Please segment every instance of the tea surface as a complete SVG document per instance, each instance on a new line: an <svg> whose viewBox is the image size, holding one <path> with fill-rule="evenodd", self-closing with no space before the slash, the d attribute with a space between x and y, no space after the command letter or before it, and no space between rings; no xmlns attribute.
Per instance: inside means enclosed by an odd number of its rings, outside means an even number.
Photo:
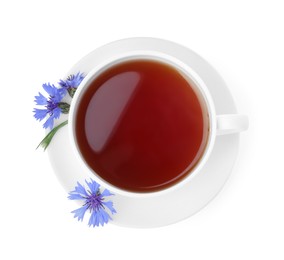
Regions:
<svg viewBox="0 0 284 260"><path fill-rule="evenodd" d="M113 185L128 191L143 192L157 191L171 186L187 175L195 167L203 153L206 146L209 130L208 117L204 101L181 72L169 65L151 60L134 60L120 63L109 68L98 75L90 84L81 98L75 121L76 137L80 151L87 164L106 181Z"/></svg>

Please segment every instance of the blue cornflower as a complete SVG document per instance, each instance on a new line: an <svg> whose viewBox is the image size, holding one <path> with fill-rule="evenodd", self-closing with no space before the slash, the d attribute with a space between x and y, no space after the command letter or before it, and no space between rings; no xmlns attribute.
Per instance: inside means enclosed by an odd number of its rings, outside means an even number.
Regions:
<svg viewBox="0 0 284 260"><path fill-rule="evenodd" d="M65 103L61 104L60 100L61 101L65 94L64 90L61 88L57 88L49 83L42 85L43 89L49 94L49 97L47 98L39 92L39 96L35 96L35 101L36 105L43 106L46 108L42 109L35 108L33 112L34 112L34 116L37 120L42 121L45 117L49 116L45 123L43 125L44 128L48 128L48 126L51 130L53 128L54 120L55 119L59 118L62 111L63 110L59 106L63 104L63 108Z"/></svg>
<svg viewBox="0 0 284 260"><path fill-rule="evenodd" d="M66 80L60 80L58 83L61 87L67 91L71 97L73 97L77 88L80 84L84 78L86 76L82 73L78 72L77 74L72 74L68 76Z"/></svg>
<svg viewBox="0 0 284 260"><path fill-rule="evenodd" d="M84 202L83 206L71 212L74 213L74 218L78 218L78 221L83 220L85 213L89 210L91 214L88 225L93 227L101 225L102 226L107 223L111 218L109 214L107 213L106 208L113 214L117 212L113 207L113 201L105 201L105 197L113 195L106 188L102 193L100 190L100 185L91 179L90 182L85 181L89 189L86 190L84 186L77 182L77 185L73 191L69 192L68 199L73 200L83 200Z"/></svg>

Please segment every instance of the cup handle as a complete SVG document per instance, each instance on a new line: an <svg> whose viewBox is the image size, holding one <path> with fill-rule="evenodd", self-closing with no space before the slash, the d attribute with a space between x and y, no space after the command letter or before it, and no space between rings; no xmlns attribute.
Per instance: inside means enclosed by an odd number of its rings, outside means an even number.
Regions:
<svg viewBox="0 0 284 260"><path fill-rule="evenodd" d="M223 135L227 134L238 133L242 131L244 131L248 129L249 121L247 116L246 115L234 114L225 114L223 115L217 115L217 135Z"/></svg>

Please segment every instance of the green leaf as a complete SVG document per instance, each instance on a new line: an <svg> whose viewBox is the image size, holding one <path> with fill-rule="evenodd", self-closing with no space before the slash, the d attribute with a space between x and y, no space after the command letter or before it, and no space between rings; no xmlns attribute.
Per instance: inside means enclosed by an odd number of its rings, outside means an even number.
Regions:
<svg viewBox="0 0 284 260"><path fill-rule="evenodd" d="M44 150L45 151L48 146L53 138L55 134L57 131L68 123L68 120L67 120L63 122L57 126L52 129L39 144L36 149L41 146Z"/></svg>

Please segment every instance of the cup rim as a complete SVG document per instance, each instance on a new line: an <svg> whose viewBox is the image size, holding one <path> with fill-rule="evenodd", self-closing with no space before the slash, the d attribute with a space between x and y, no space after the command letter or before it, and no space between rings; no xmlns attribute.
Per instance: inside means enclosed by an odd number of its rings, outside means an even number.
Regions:
<svg viewBox="0 0 284 260"><path fill-rule="evenodd" d="M214 146L216 135L216 116L215 107L210 93L205 84L198 74L188 65L171 55L157 51L130 51L107 59L96 66L88 73L79 86L72 100L69 113L69 121L68 125L69 131L69 135L72 148L83 169L89 173L87 174L105 188L116 194L131 197L147 197L163 195L177 189L198 175L198 174L208 159ZM138 192L125 190L121 189L106 181L90 167L88 166L80 152L79 148L76 141L75 128L75 124L76 110L78 106L78 102L88 87L91 81L105 70L110 67L125 61L134 60L154 60L169 64L177 69L182 71L192 81L202 95L206 103L209 121L209 129L210 129L205 149L198 162L188 174L176 183L164 189L147 192Z"/></svg>

